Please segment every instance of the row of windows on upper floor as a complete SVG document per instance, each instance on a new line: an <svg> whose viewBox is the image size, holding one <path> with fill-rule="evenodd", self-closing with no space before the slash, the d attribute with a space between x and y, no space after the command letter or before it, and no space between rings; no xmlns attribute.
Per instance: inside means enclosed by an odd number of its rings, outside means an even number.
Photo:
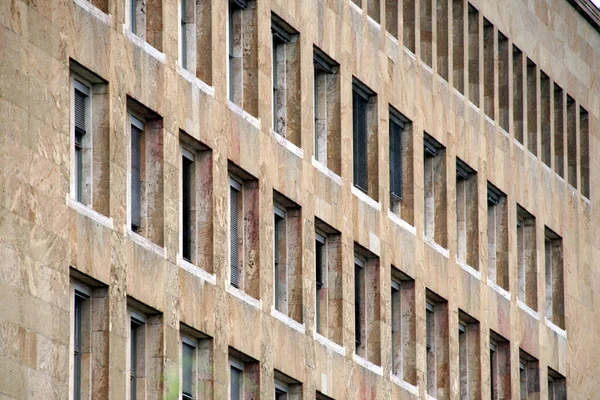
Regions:
<svg viewBox="0 0 600 400"><path fill-rule="evenodd" d="M492 399L510 398L512 390L511 380L517 378L521 400L541 394L539 361L522 350L519 350L519 371L516 377L513 373L510 341L490 330L488 338L482 337L479 322L458 309L458 320L450 324L448 302L427 290L424 318L417 318L414 281L400 274L392 276L391 292L391 317L389 343L389 366L392 378L404 382L401 386L418 393L417 362L417 332L424 332L425 372L423 385L430 398L446 399L450 384L448 365L450 361L450 346L456 346L458 373L461 399L482 398L484 376L489 378L488 396ZM165 371L164 352L166 340L161 313L128 297L127 308L129 321L125 355L128 399L143 399L162 388L163 375L168 377L167 389L179 391L179 398L189 400L213 397L215 374L214 344L212 338L184 324L180 324L179 355L174 364L177 368ZM70 386L75 400L86 398L93 392L102 395L103 387L96 384L109 367L103 349L107 344L109 327L107 287L90 278L73 271L79 279L71 278ZM365 304L356 314L356 333L355 362L382 373L378 335L380 331L375 326L381 323L377 304ZM260 361L246 355L230 347L228 353L229 378L228 397L233 400L260 396ZM302 383L275 370L274 390L276 399L300 399L303 391ZM546 392L549 400L567 399L567 387L565 377L548 367ZM481 354L481 340L489 341L489 354ZM489 369L484 373L482 359L489 357ZM357 269L371 268L367 264L357 261ZM458 329L457 336L449 335L451 325ZM316 399L331 399L317 391ZM424 330L416 329L419 323L425 323ZM344 349L340 347L341 354L345 355Z"/></svg>
<svg viewBox="0 0 600 400"><path fill-rule="evenodd" d="M106 178L109 173L108 128L102 120L102 109L107 107L106 83L90 83L93 75L79 66L73 64L72 91L71 197L107 216L110 189ZM128 155L127 225L130 230L160 246L164 245L164 178L162 118L134 100L129 98L127 119ZM182 132L179 169L180 219L180 255L186 261L212 270L213 234L212 153L209 148ZM251 267L258 265L259 234L258 179L230 162L229 195L229 237L230 283L259 299L259 268ZM302 299L290 299L287 293L299 295L302 291L293 289L294 284L301 285L302 257L301 206L282 195L274 193L274 235L275 307L298 321L302 321ZM426 133L423 138L424 165L423 198L424 238L444 248L448 248L447 163L444 146ZM405 127L410 124L398 113L392 111L389 125L390 209L392 215L414 226L413 133ZM459 262L478 272L480 259L479 224L479 184L476 171L461 160L456 159L456 255ZM504 193L488 182L487 189L488 277L504 290L509 291L509 230L508 203ZM516 216L518 297L534 310L538 310L536 224L533 216L518 205ZM546 315L564 328L562 238L545 226ZM366 142L357 133L366 122L357 117L368 103L363 103L363 93L355 92L354 100L355 148L354 164L355 186L363 190L371 186L365 167L370 164ZM323 223L316 224L322 238L339 231Z"/></svg>
<svg viewBox="0 0 600 400"><path fill-rule="evenodd" d="M421 61L432 67L435 48L436 72L447 81L451 74L454 87L479 108L480 102L480 87L483 86L484 111L489 117L498 121L502 129L509 132L509 121L512 114L514 138L536 156L540 151L542 161L562 178L566 175L569 185L580 189L585 198L590 198L589 157L589 113L567 94L514 45L510 53L508 38L498 30L472 5L464 0L446 0L403 2L401 8L398 1L386 1L384 7L376 0L369 0L366 7L370 16L378 22L385 15L385 27L393 36L398 37L398 26L402 27L405 47L415 53L415 37L418 25ZM301 110L299 32L277 15L272 14L272 130L300 148L301 144L299 123ZM257 115L257 93L247 93L257 86L245 83L258 78L256 57L248 49L257 49L256 8L253 0L230 0L228 4L227 35L228 99L253 115ZM314 157L339 176L341 168L340 139L340 120L338 63L315 47L314 64ZM194 1L179 0L179 65L209 82L211 62L201 58L210 55L210 36L200 26L209 26L211 0ZM367 103L376 103L376 94L355 79L354 92L362 94L363 102L353 99L353 106L360 109L355 118L355 158L363 157L377 156L377 106L369 107ZM153 38L158 25L148 20L148 16L162 15L162 6L155 4L142 5L142 0L126 0L126 26L135 34L148 39ZM368 171L355 170L355 183L366 190L371 176L372 186L376 186L377 171ZM452 33L448 31L450 17L453 21ZM512 113L509 108L509 97L513 99ZM480 62L483 66L483 79L480 79ZM437 3L437 12L433 13L432 3ZM450 48L454 62L449 65ZM361 8L362 1L352 0ZM418 7L420 21L415 20ZM437 26L435 39L432 26ZM483 40L483 55L479 48ZM366 141L372 135L375 140Z"/></svg>

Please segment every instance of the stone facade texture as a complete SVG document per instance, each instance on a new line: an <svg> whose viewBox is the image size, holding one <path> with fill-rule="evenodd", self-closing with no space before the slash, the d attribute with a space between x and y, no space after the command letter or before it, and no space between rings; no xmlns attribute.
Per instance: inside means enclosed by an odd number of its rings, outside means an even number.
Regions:
<svg viewBox="0 0 600 400"><path fill-rule="evenodd" d="M446 301L438 328L448 334L438 370L439 399L459 399L460 387L458 320L463 313L478 322L478 372L474 392L490 398L489 348L490 330L509 341L510 377L505 398L519 398L519 349L540 361L538 399L548 395L548 367L566 378L569 399L600 399L600 270L593 260L600 256L600 183L598 150L600 145L600 33L565 0L470 0L480 13L476 60L486 55L483 34L488 21L568 95L589 114L589 200L582 191L582 178L570 183L541 161L543 144L539 138L534 151L516 141L511 117L507 130L500 127L499 59L491 59L496 78L486 82L484 62L465 66L464 81L480 96L475 102L453 88L453 46L437 41L445 35L418 19L429 7L416 0L416 43L414 54L403 45L408 24L401 16L411 5L398 1L398 22L386 24L394 1L350 0L255 0L254 39L247 44L255 75L244 80L245 112L227 100L227 0L196 1L203 6L194 75L178 67L178 5L176 0L153 0L144 5L161 13L147 16L145 41L125 31L125 0L4 0L0 5L0 399L68 399L72 392L72 299L70 282L74 279L103 286L105 291L93 296L105 318L94 322L92 399L125 399L127 395L128 304L133 300L158 313L148 370L147 399L164 398L173 385L162 377L179 370L181 324L210 338L210 367L201 398L227 399L231 348L259 362L251 374L261 399L273 398L275 370L303 384L299 398L313 399L317 391L335 399L427 398L426 329L426 298L430 292ZM71 127L70 78L74 62L103 79L105 99L102 136L107 163L95 163L99 194L91 209L71 201ZM128 110L134 101L161 117L156 187L162 194L148 206L148 241L128 230ZM257 247L252 255L251 300L231 290L228 275L228 200L230 163L258 180L253 206L258 222L250 234ZM183 268L180 253L180 133L210 149L211 159L205 165L208 221L199 232L202 248L193 268ZM313 45L339 63L339 173L327 172L313 160ZM293 144L272 132L271 12L298 31L294 63L299 73L292 117ZM315 218L338 231L341 299L332 303L340 317L334 344L315 336ZM283 196L300 207L298 235L287 240L298 252L291 297L293 314L289 320L274 312L273 196ZM408 385L392 380L390 280L393 266L414 280L414 361L415 372ZM413 174L408 210L402 211L404 222L390 212L388 149L388 111L390 104L410 120L412 157L403 162ZM378 156L370 159L369 197L353 188L352 89L354 77L376 93L375 120L368 122L376 135L368 141ZM447 208L444 237L436 243L424 237L424 131L445 146L444 196L438 204ZM488 282L487 180L508 195L508 288L504 292ZM455 161L458 157L476 171L478 228L468 242L478 244L472 268L457 260ZM357 246L378 259L367 303L377 306L369 318L366 361L354 356L354 257ZM532 311L520 303L517 270L517 203L535 216L537 304ZM564 280L564 331L547 323L544 267L544 225L562 237ZM490 118L483 112L490 83L496 89ZM508 71L509 115L513 116L513 67ZM535 115L529 124L543 125L543 118ZM384 28L397 26L397 39ZM444 1L432 2L434 15ZM448 18L448 36L452 38L452 18Z"/></svg>

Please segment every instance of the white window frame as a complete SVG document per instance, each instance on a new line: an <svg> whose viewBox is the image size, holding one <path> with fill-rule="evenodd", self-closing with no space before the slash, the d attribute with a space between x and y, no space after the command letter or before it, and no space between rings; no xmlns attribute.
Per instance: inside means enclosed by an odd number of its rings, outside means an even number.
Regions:
<svg viewBox="0 0 600 400"><path fill-rule="evenodd" d="M180 339L181 337L180 347L181 361L179 364L180 368L179 379L179 387L181 388L179 392L179 399L183 399L183 343L193 347L192 364L192 399L198 399L198 356L198 348L199 344L197 339L187 335L181 333Z"/></svg>
<svg viewBox="0 0 600 400"><path fill-rule="evenodd" d="M131 346L132 337L131 336L131 325L132 321L140 325L139 329L143 329L143 334L145 338L143 352L144 366L147 360L146 353L146 348L147 332L146 328L147 322L147 316L140 311L136 309L128 307L128 317L126 351L126 373L127 371L126 380L126 384L127 396L129 397L131 392L130 381L132 361ZM137 351L140 348L136 348L136 357L139 359L140 355ZM136 377L136 383L137 381L137 375Z"/></svg>
<svg viewBox="0 0 600 400"><path fill-rule="evenodd" d="M86 95L85 107L86 113L86 135L89 135L88 139L90 142L90 149L93 149L92 120L92 84L75 73L71 72L70 77L70 164L70 199L77 201L77 189L76 174L77 170L75 156L75 91L76 89ZM90 204L83 204L88 207L91 207L93 203L93 191L90 189ZM92 167L94 163L90 163L90 172L93 177Z"/></svg>
<svg viewBox="0 0 600 400"><path fill-rule="evenodd" d="M180 150L179 165L180 163L179 174L179 225L180 229L179 240L179 253L182 260L183 258L183 157L191 161L195 169L196 166L196 158L194 153L186 148L184 145L180 145ZM198 265L197 254L197 245L192 250L192 255L191 259ZM192 202L196 203L196 190L194 190L192 194ZM195 227L197 226L197 213L196 215L196 219L192 222ZM194 175L194 184L197 182ZM196 243L195 239L192 243Z"/></svg>
<svg viewBox="0 0 600 400"><path fill-rule="evenodd" d="M75 370L74 359L75 339L74 335L75 321L75 302L76 296L86 297L85 301L90 301L92 296L92 289L78 281L71 280L70 285L70 296L69 294L70 302L70 314L69 349L70 349L69 356L69 400L74 400ZM89 314L91 315L91 309Z"/></svg>
<svg viewBox="0 0 600 400"><path fill-rule="evenodd" d="M354 258L354 267L359 266L363 271L364 276L363 280L364 280L363 284L366 284L366 259L362 258L362 257L355 253ZM368 336L367 331L367 320L368 322L367 314L368 310L366 304L364 304L364 314L362 317L361 325L365 331L365 342L366 342ZM358 355L358 349L356 341L357 333L359 334L361 333L355 332L354 340L355 339L354 353ZM366 302L367 293L366 292L366 286L362 289L364 289L364 294L363 298L360 298L361 303ZM359 305L355 301L354 309L354 313L356 316L356 309ZM356 300L358 294L354 293L354 299ZM365 349L368 349L367 344L368 343L364 343ZM368 353L365 350L365 360ZM356 329L356 320L353 328ZM356 281L354 286L354 290L356 290ZM356 279L356 272L354 276L355 281Z"/></svg>
<svg viewBox="0 0 600 400"><path fill-rule="evenodd" d="M237 190L240 196L242 195L243 183L238 178L231 174L229 174L228 200L228 217L227 236L228 240L227 244L228 252L227 250L228 258L227 277L229 286L232 287L231 282L231 242L231 188ZM241 228L243 231L244 227L243 225L238 227L238 232ZM237 210L243 212L243 205L241 210ZM242 198L242 206L243 204L243 196ZM238 264L238 271L240 267Z"/></svg>
<svg viewBox="0 0 600 400"><path fill-rule="evenodd" d="M231 367L235 368L241 371L240 394L240 399L244 399L245 389L245 367L244 363L235 358L229 356L229 374L231 374ZM231 376L228 383L228 399L231 399Z"/></svg>
<svg viewBox="0 0 600 400"><path fill-rule="evenodd" d="M327 242L327 235L323 232L316 228L315 233L315 241L318 241L323 247L321 272L322 286L321 288L327 288L328 274ZM315 296L314 300L315 310L315 330L318 334L317 326L319 326L318 319L320 315L319 311L320 307L317 307L317 301L318 293L316 289L316 275L315 278ZM316 247L315 249L315 274L316 272ZM321 332L324 327L320 327ZM321 305L320 301L318 305Z"/></svg>
<svg viewBox="0 0 600 400"><path fill-rule="evenodd" d="M132 220L132 202L131 179L132 170L131 169L131 144L132 134L131 125L135 126L143 132L145 141L145 124L144 119L137 114L128 110L126 119L127 123L126 130L128 139L127 158L127 229L129 231L133 231L131 226ZM144 210L141 210L141 215L144 216ZM145 166L140 166L141 168L145 168Z"/></svg>
<svg viewBox="0 0 600 400"><path fill-rule="evenodd" d="M284 239L286 244L286 259L283 265L286 270L285 278L286 280L286 288L289 289L288 284L287 257L287 227L286 208L282 206L277 203L274 203L273 208L273 215L282 218L285 225ZM276 293L277 277L275 273L275 269L277 261L276 258L276 249L277 245L276 238L276 227L274 223L273 230L273 273L273 290L274 296ZM282 312L276 308L276 295L273 303L273 307L276 311ZM288 297L288 291L286 290L286 300Z"/></svg>
<svg viewBox="0 0 600 400"><path fill-rule="evenodd" d="M404 370L403 366L403 362L404 361L400 360L399 368L396 368L395 361L396 352L399 350L394 347L394 324L395 318L400 318L400 329L402 329L401 315L395 316L395 314L402 313L402 301L400 296L399 302L400 309L394 310L394 303L393 294L390 299L390 311L395 310L395 313L391 312L390 324L391 340L392 345L391 346L391 370L392 374L398 377L402 378ZM401 284L397 278L392 277L390 287L391 285L391 290L396 291L401 297ZM398 372L396 375L394 372L396 369ZM403 354L402 350L400 348L400 353ZM402 343L400 345L402 348Z"/></svg>
<svg viewBox="0 0 600 400"><path fill-rule="evenodd" d="M182 18L187 12L187 10L183 10L183 7L186 1L187 0L178 0L178 20L177 18L178 24L178 55L177 62L183 69L187 69L187 65L184 65L183 60L183 52L184 48L183 43L183 31L181 21L182 23ZM188 24L186 15L186 25ZM186 48L187 46L187 36L186 38ZM186 53L186 58L188 56Z"/></svg>

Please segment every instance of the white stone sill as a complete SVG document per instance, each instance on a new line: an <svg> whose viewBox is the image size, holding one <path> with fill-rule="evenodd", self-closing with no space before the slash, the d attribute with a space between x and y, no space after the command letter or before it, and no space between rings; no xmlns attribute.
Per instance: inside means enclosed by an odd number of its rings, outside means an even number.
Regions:
<svg viewBox="0 0 600 400"><path fill-rule="evenodd" d="M104 12L86 0L73 0L73 2L86 11L101 22L107 25L112 25L112 15L104 13Z"/></svg>
<svg viewBox="0 0 600 400"><path fill-rule="evenodd" d="M427 395L427 400L437 400L437 398L432 396L428 394Z"/></svg>
<svg viewBox="0 0 600 400"><path fill-rule="evenodd" d="M342 186L342 178L323 164L317 160L313 157L312 158L311 163L316 169L325 175L329 178L335 183L339 186Z"/></svg>
<svg viewBox="0 0 600 400"><path fill-rule="evenodd" d="M388 215L389 219L397 225L398 225L403 229L414 236L416 236L416 228L395 214L390 210L388 210Z"/></svg>
<svg viewBox="0 0 600 400"><path fill-rule="evenodd" d="M261 130L261 123L260 119L253 116L241 108L241 107L230 100L227 100L227 105L229 109L238 115L246 120L259 130Z"/></svg>
<svg viewBox="0 0 600 400"><path fill-rule="evenodd" d="M500 125L499 128L500 133L504 135L505 137L509 138L510 136L508 132L503 128Z"/></svg>
<svg viewBox="0 0 600 400"><path fill-rule="evenodd" d="M566 339L567 339L567 335L566 330L563 329L554 324L554 323L547 318L545 318L545 322L546 326L560 336Z"/></svg>
<svg viewBox="0 0 600 400"><path fill-rule="evenodd" d="M476 270L471 266L466 263L462 260L457 257L456 260L457 265L459 265L463 270L467 272L471 275L478 280L481 280L481 272Z"/></svg>
<svg viewBox="0 0 600 400"><path fill-rule="evenodd" d="M537 320L539 320L539 313L534 310L526 304L520 299L517 299L517 303L519 307L520 308L532 317L536 319Z"/></svg>
<svg viewBox="0 0 600 400"><path fill-rule="evenodd" d="M415 61L416 61L416 54L411 51L411 50L404 46L404 52L407 56Z"/></svg>
<svg viewBox="0 0 600 400"><path fill-rule="evenodd" d="M591 203L590 199L589 199L583 195L581 195L581 198L585 204L586 203L589 206Z"/></svg>
<svg viewBox="0 0 600 400"><path fill-rule="evenodd" d="M409 392L414 395L418 397L419 395L419 388L405 381L399 377L391 373L390 375L390 379L393 383Z"/></svg>
<svg viewBox="0 0 600 400"><path fill-rule="evenodd" d="M282 322L293 329L303 334L305 334L305 325L301 324L284 314L272 307L271 311L271 315L278 320Z"/></svg>
<svg viewBox="0 0 600 400"><path fill-rule="evenodd" d="M519 142L515 137L513 140L513 141L516 147L517 147L524 151L525 149L523 144Z"/></svg>
<svg viewBox="0 0 600 400"><path fill-rule="evenodd" d="M385 32L387 39L391 40L391 42L395 44L397 46L399 46L399 40L396 38L390 33L386 30Z"/></svg>
<svg viewBox="0 0 600 400"><path fill-rule="evenodd" d="M262 301L254 298L241 290L234 287L227 283L226 287L226 291L235 297L239 299L253 307L259 310L262 310Z"/></svg>
<svg viewBox="0 0 600 400"><path fill-rule="evenodd" d="M484 112L483 114L484 116L484 120L493 126L495 126L495 120Z"/></svg>
<svg viewBox="0 0 600 400"><path fill-rule="evenodd" d="M367 15L367 20L375 29L380 30L381 30L381 24L371 17L372 16Z"/></svg>
<svg viewBox="0 0 600 400"><path fill-rule="evenodd" d="M314 332L314 339L325 347L343 356L345 356L345 348L316 332Z"/></svg>
<svg viewBox="0 0 600 400"><path fill-rule="evenodd" d="M130 40L133 44L141 48L145 52L152 57L156 59L160 63L164 64L166 60L166 56L165 53L161 52L157 49L152 46L146 41L129 30L127 26L123 24L123 32L124 36Z"/></svg>
<svg viewBox="0 0 600 400"><path fill-rule="evenodd" d="M304 153L303 149L298 147L294 144L278 133L273 130L271 130L271 136L281 145L286 149L301 159L305 158L304 157Z"/></svg>
<svg viewBox="0 0 600 400"><path fill-rule="evenodd" d="M353 9L361 14L362 14L363 11L361 7L360 7L351 0L348 1L348 2Z"/></svg>
<svg viewBox="0 0 600 400"><path fill-rule="evenodd" d="M465 95L459 91L459 90L453 87L454 95L457 96L463 101L465 100Z"/></svg>
<svg viewBox="0 0 600 400"><path fill-rule="evenodd" d="M479 113L480 111L481 113L481 111L480 107L476 106L471 100L469 100L469 104L470 108L471 108L475 111Z"/></svg>
<svg viewBox="0 0 600 400"><path fill-rule="evenodd" d="M378 375L383 376L383 370L382 366L378 366L360 356L355 353L353 353L353 361L374 373Z"/></svg>
<svg viewBox="0 0 600 400"><path fill-rule="evenodd" d="M184 270L195 276L196 276L210 284L216 285L216 275L209 273L201 268L185 260L178 255L178 266Z"/></svg>
<svg viewBox="0 0 600 400"><path fill-rule="evenodd" d="M167 254L165 248L159 246L148 239L130 230L125 224L124 228L124 232L125 236L131 239L135 243L149 251L157 255L162 258L167 258Z"/></svg>
<svg viewBox="0 0 600 400"><path fill-rule="evenodd" d="M542 168L549 173L552 173L552 171L551 167L547 165L543 162L542 163Z"/></svg>
<svg viewBox="0 0 600 400"><path fill-rule="evenodd" d="M187 81L199 88L204 93L209 96L214 97L215 93L215 88L207 84L203 81L198 78L191 72L181 66L181 65L177 64L177 71L179 75Z"/></svg>
<svg viewBox="0 0 600 400"><path fill-rule="evenodd" d="M376 210L379 211L381 210L381 206L379 202L376 201L360 190L353 185L351 191L359 200L365 203Z"/></svg>
<svg viewBox="0 0 600 400"><path fill-rule="evenodd" d="M446 258L449 258L449 249L443 247L437 243L431 238L428 236L424 235L423 237L423 241L427 244L434 250L439 253Z"/></svg>
<svg viewBox="0 0 600 400"><path fill-rule="evenodd" d="M424 61L421 60L421 66L425 72L427 72L431 75L433 75L433 71L431 66L427 65Z"/></svg>
<svg viewBox="0 0 600 400"><path fill-rule="evenodd" d="M510 301L511 297L510 292L507 291L501 287L495 282L493 281L488 277L487 281L487 285L495 291L505 298Z"/></svg>
<svg viewBox="0 0 600 400"><path fill-rule="evenodd" d="M113 219L102 214L73 199L68 195L66 197L66 205L80 214L85 216L111 230L114 228Z"/></svg>

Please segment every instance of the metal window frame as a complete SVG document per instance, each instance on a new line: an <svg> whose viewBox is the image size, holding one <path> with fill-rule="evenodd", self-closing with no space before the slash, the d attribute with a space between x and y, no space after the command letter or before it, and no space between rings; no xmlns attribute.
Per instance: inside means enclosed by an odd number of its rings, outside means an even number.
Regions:
<svg viewBox="0 0 600 400"><path fill-rule="evenodd" d="M231 369L233 368L240 372L240 376L239 389L240 389L239 398L242 399L244 398L245 386L245 364L241 361L230 356L228 361L229 367L229 374L230 374L228 386L229 398L231 398Z"/></svg>
<svg viewBox="0 0 600 400"><path fill-rule="evenodd" d="M187 149L184 145L181 145L180 175L181 193L181 207L179 207L180 213L180 232L181 230L180 239L180 253L183 259L183 231L183 197L184 193L183 188L183 179L184 167L183 158L187 159L191 164L192 171L195 169L195 154L191 151ZM195 191L190 189L190 198L191 204L194 204L196 200ZM193 248L189 250L191 251L189 263L193 260L194 249ZM191 224L196 225L195 221ZM190 182L192 185L196 182Z"/></svg>
<svg viewBox="0 0 600 400"><path fill-rule="evenodd" d="M232 217L231 210L231 191L232 189L238 193L238 196L242 195L243 183L237 178L230 174L229 177L228 204L228 227L227 231L228 235L228 244L229 248L228 257L229 266L228 271L228 281L229 285L233 286L231 276L232 271L231 262L232 258L231 243L231 221ZM238 256L238 275L240 266L239 263L239 253ZM237 226L238 232L238 236L240 228L243 229L243 227ZM238 208L238 219L240 210ZM238 278L238 287L239 285L239 276ZM243 196L241 200L243 204ZM241 211L243 212L243 206Z"/></svg>
<svg viewBox="0 0 600 400"><path fill-rule="evenodd" d="M467 180L474 176L476 173L476 171L463 161L458 158L456 158L456 168L457 180Z"/></svg>
<svg viewBox="0 0 600 400"><path fill-rule="evenodd" d="M195 398L194 393L190 395L184 393L183 390L183 344L187 345L193 348L192 361L192 392L196 391L194 386L194 381L197 381L197 373L194 373L194 370L197 363L198 355L197 353L198 349L198 340L187 335L181 334L181 351L182 357L180 365L180 384L182 400L192 400Z"/></svg>
<svg viewBox="0 0 600 400"><path fill-rule="evenodd" d="M435 157L439 155L445 148L442 144L432 137L426 134L423 139L424 148L425 156L428 157Z"/></svg>

